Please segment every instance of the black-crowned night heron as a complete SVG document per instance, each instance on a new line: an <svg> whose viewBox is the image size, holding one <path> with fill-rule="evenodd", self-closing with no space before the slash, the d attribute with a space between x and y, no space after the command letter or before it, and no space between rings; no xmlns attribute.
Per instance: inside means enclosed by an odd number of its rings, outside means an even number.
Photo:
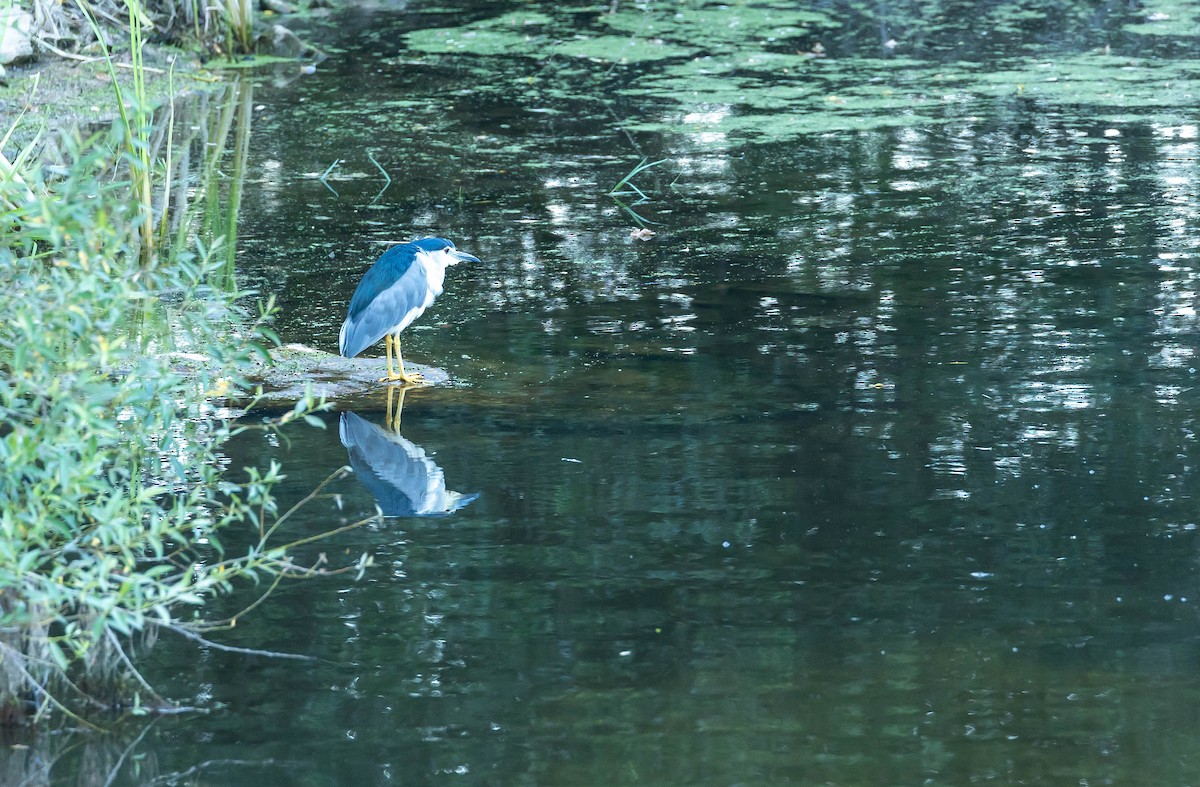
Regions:
<svg viewBox="0 0 1200 787"><path fill-rule="evenodd" d="M478 258L457 250L451 241L435 237L428 237L391 248L366 272L352 296L347 317L340 331L339 347L341 355L352 358L384 337L388 374L381 382L419 383L422 379L420 373L406 374L402 360L399 334L428 308L442 291L447 267L462 261L479 262ZM393 347L396 356L399 372L393 372L392 361Z"/></svg>

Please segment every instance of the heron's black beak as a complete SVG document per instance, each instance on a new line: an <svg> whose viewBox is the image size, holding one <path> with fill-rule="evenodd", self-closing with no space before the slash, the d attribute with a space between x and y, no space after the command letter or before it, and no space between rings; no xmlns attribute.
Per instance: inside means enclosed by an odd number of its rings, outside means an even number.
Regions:
<svg viewBox="0 0 1200 787"><path fill-rule="evenodd" d="M477 263L481 262L477 257L455 249L451 253L454 258L456 258L456 262L473 262Z"/></svg>

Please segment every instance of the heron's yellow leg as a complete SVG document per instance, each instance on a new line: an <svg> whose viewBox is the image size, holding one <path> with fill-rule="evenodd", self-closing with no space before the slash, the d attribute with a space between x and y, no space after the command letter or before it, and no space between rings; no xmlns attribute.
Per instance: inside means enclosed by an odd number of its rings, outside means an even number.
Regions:
<svg viewBox="0 0 1200 787"><path fill-rule="evenodd" d="M422 375L415 372L410 374L405 371L402 357L399 337L389 334L385 336L385 348L387 359L388 375L378 381L392 383L397 382L407 385L413 385L423 383L424 379ZM393 351L396 358L398 371L393 371L392 357Z"/></svg>
<svg viewBox="0 0 1200 787"><path fill-rule="evenodd" d="M399 339L390 334L385 334L385 351L387 362L387 376L378 379L381 382L400 382L406 384L410 384L416 381L409 376L405 375L400 357L400 348ZM392 360L393 350L399 363L399 373L393 370L393 362Z"/></svg>
<svg viewBox="0 0 1200 787"><path fill-rule="evenodd" d="M405 371L401 352L399 336L395 338L395 350L398 362L399 370L399 374L398 378L408 384L415 384L424 382L423 375L416 372L409 374Z"/></svg>

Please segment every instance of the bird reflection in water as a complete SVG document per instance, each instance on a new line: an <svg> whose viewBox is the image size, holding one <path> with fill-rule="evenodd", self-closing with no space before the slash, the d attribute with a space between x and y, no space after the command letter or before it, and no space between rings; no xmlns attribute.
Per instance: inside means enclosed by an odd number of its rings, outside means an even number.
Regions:
<svg viewBox="0 0 1200 787"><path fill-rule="evenodd" d="M350 464L359 480L372 492L384 516L403 517L427 517L446 516L468 505L478 497L479 493L465 494L447 489L443 470L420 447L400 435L398 431L405 390L401 388L394 420L392 414L393 389L389 390L387 419L388 431L351 412L343 412L340 423L340 440L348 450Z"/></svg>

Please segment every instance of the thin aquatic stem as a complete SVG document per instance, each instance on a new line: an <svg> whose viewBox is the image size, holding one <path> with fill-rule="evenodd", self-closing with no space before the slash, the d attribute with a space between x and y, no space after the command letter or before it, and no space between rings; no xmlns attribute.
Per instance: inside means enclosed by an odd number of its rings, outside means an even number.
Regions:
<svg viewBox="0 0 1200 787"><path fill-rule="evenodd" d="M386 179L383 187L370 202L373 204L390 188L392 181L391 177L375 158L369 149L367 155L369 159L376 167ZM460 189L459 199L461 207L461 187Z"/></svg>
<svg viewBox="0 0 1200 787"><path fill-rule="evenodd" d="M340 196L336 190L328 183L327 179L329 174L341 163L341 159L335 159L333 163L319 176L318 180L336 196Z"/></svg>
<svg viewBox="0 0 1200 787"><path fill-rule="evenodd" d="M669 159L661 159L653 162L647 163L648 157L644 158L610 190L609 195L627 194L631 192L622 190L627 186L642 197L648 199L642 190L630 181L640 173L650 168L669 161Z"/></svg>
<svg viewBox="0 0 1200 787"><path fill-rule="evenodd" d="M164 183L162 189L162 207L158 229L159 243L166 243L169 230L170 203L172 186L175 116L174 62L172 62L168 77L168 98L169 104L165 151Z"/></svg>

